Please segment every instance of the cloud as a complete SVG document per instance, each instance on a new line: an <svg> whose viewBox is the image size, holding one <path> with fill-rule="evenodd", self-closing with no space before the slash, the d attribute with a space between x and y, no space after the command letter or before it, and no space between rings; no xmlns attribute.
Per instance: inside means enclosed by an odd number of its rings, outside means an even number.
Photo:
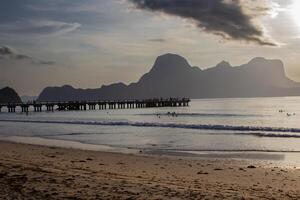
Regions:
<svg viewBox="0 0 300 200"><path fill-rule="evenodd" d="M55 63L56 62L48 61L44 61L38 60L27 55L23 54L19 54L17 51L10 47L6 46L0 46L0 59L4 59L18 61L28 61L32 63L32 64L41 65L54 65Z"/></svg>
<svg viewBox="0 0 300 200"><path fill-rule="evenodd" d="M166 42L166 40L162 38L154 38L152 39L148 39L147 41L151 42L155 42L162 43Z"/></svg>
<svg viewBox="0 0 300 200"><path fill-rule="evenodd" d="M21 60L32 59L29 56L21 54L17 54L16 51L11 48L7 46L0 46L0 56L3 60L5 58L17 60Z"/></svg>
<svg viewBox="0 0 300 200"><path fill-rule="evenodd" d="M58 21L44 20L29 20L27 21L21 21L16 23L10 24L4 24L0 25L0 30L2 33L17 34L29 34L46 35L53 34L57 35L64 34L75 31L81 27L81 24L77 23L70 23Z"/></svg>
<svg viewBox="0 0 300 200"><path fill-rule="evenodd" d="M127 0L134 4L139 9L163 13L169 15L179 16L179 17L193 21L197 26L199 28L206 32L221 36L226 39L235 40L241 40L249 42L254 42L260 45L277 46L275 42L271 41L272 40L266 37L262 27L254 22L257 17L266 14L271 10L264 1L253 0L250 2L246 0Z"/></svg>
<svg viewBox="0 0 300 200"><path fill-rule="evenodd" d="M39 61L37 62L36 63L36 64L47 65L53 65L56 63L53 61Z"/></svg>

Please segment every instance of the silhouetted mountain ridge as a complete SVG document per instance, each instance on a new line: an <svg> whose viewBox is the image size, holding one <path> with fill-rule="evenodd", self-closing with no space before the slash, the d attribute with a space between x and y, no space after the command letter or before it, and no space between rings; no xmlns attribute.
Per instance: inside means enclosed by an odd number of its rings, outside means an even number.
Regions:
<svg viewBox="0 0 300 200"><path fill-rule="evenodd" d="M235 67L231 66L229 62L223 61L218 64L214 67L203 70L197 67L192 67L184 57L174 54L166 54L158 57L150 71L142 76L137 82L127 85L123 83L117 83L102 87L98 89L76 89L70 86L54 87L48 87L43 90L39 97L38 101L98 100L115 100L128 99L180 97L201 98L218 98L241 97L289 96L300 95L300 83L293 81L286 77L282 61L278 60L270 60L260 57L254 58L246 64Z"/></svg>
<svg viewBox="0 0 300 200"><path fill-rule="evenodd" d="M15 90L9 87L5 87L5 88L0 89L0 103L4 103L2 104L9 103L19 103L21 102L21 98L19 96L15 91Z"/></svg>

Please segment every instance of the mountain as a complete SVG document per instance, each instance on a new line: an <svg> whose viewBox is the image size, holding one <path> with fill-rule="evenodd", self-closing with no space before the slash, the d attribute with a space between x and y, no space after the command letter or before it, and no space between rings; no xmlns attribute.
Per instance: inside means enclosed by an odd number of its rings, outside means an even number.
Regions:
<svg viewBox="0 0 300 200"><path fill-rule="evenodd" d="M0 103L19 103L21 102L21 98L19 96L12 88L6 87L1 89L0 90Z"/></svg>
<svg viewBox="0 0 300 200"><path fill-rule="evenodd" d="M158 57L150 71L142 76L138 82L127 85L120 83L113 84L96 89L76 89L68 85L60 87L48 87L43 90L39 96L38 101L57 101L80 100L110 100L133 99L179 97L202 98L219 98L242 97L257 97L290 96L300 95L300 83L290 80L285 74L283 63L279 60L269 60L264 58L258 57L243 65L234 67L224 60L214 67L203 70L197 67L192 67L184 57L174 54L166 54Z"/></svg>

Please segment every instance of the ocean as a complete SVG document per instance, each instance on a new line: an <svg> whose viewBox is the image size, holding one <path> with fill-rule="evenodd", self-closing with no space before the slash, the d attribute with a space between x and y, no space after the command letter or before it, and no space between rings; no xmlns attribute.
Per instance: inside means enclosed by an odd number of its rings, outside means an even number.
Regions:
<svg viewBox="0 0 300 200"><path fill-rule="evenodd" d="M7 113L3 108L0 114L0 139L21 142L36 144L88 149L128 152L141 152L156 154L201 156L211 154L221 158L226 157L241 158L245 157L268 158L275 160L284 160L290 158L300 163L300 97L280 97L276 98L244 98L222 99L208 99L192 100L189 107L130 109L108 110L76 111L60 111L36 113L31 111L28 115L20 113Z"/></svg>

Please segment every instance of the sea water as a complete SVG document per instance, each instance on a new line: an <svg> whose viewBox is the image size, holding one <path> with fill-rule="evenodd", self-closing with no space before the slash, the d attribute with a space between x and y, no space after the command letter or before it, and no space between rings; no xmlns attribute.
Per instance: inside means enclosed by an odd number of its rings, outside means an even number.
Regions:
<svg viewBox="0 0 300 200"><path fill-rule="evenodd" d="M3 108L0 114L0 139L19 141L28 143L55 144L61 146L66 146L73 143L72 147L89 148L101 147L110 150L133 150L145 152L188 155L200 155L204 152L211 152L223 157L225 152L230 155L240 156L242 152L248 152L247 156L262 153L278 159L284 159L280 153L286 153L283 155L298 158L300 151L300 97L279 97L275 98L244 98L222 99L210 99L192 100L189 107L155 108L107 110L75 111L60 111L36 113L32 111L27 115L18 111L14 113L7 113Z"/></svg>

